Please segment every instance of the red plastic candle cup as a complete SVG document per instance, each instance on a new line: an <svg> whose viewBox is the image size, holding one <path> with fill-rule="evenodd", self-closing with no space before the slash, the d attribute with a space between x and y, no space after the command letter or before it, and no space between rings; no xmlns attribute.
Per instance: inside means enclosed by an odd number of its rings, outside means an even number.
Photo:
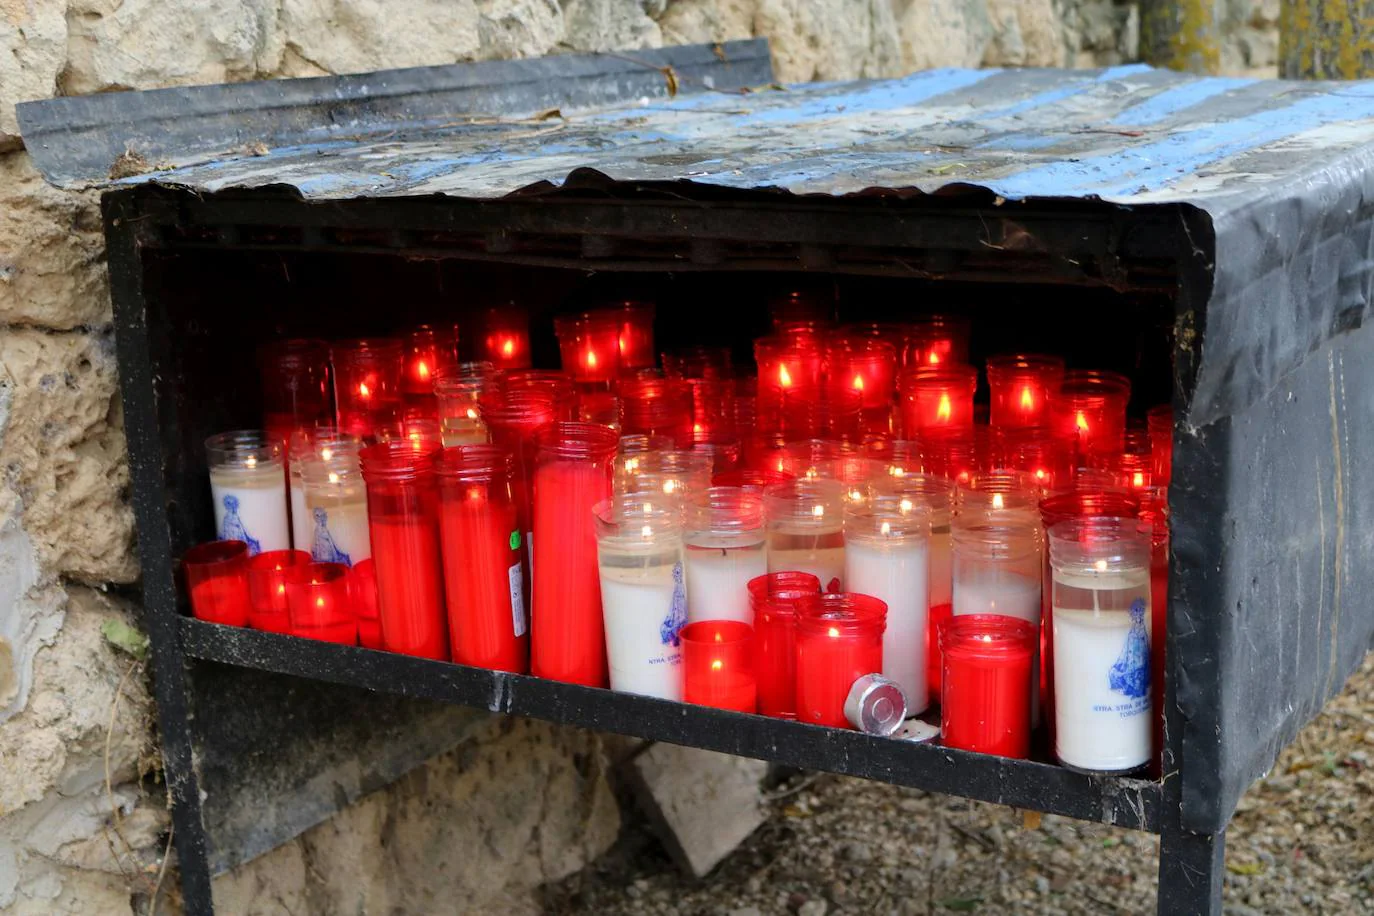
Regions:
<svg viewBox="0 0 1374 916"><path fill-rule="evenodd" d="M790 337L777 336L761 338L755 341L755 358L758 369L758 406L760 414L778 409L784 392L794 389L799 389L819 393L822 373L822 352L818 340L812 336Z"/></svg>
<svg viewBox="0 0 1374 916"><path fill-rule="evenodd" d="M593 508L611 495L611 471L617 444L616 433L603 426L559 421L539 433L539 453L534 479L532 563L533 587L531 670L536 676L593 687L604 687L609 684Z"/></svg>
<svg viewBox="0 0 1374 916"><path fill-rule="evenodd" d="M977 382L977 372L974 367L962 364L944 364L937 367L922 367L905 371L899 381L899 389L903 428L910 438L972 430L974 421L973 400Z"/></svg>
<svg viewBox="0 0 1374 916"><path fill-rule="evenodd" d="M440 497L440 530L452 657L456 663L522 674L528 670L528 631L521 552L522 531L511 484L511 456L494 446L478 445L446 448L434 459Z"/></svg>
<svg viewBox="0 0 1374 916"><path fill-rule="evenodd" d="M188 550L183 557L183 567L193 616L204 621L232 626L247 626L251 606L247 576L248 544L235 540L204 542Z"/></svg>
<svg viewBox="0 0 1374 916"><path fill-rule="evenodd" d="M1046 426L1049 422L1048 401L1050 395L1063 379L1065 372L1064 360L1056 356L1033 354L1016 354L991 357L987 362L987 372L990 394L990 426L1000 429L1017 429Z"/></svg>
<svg viewBox="0 0 1374 916"><path fill-rule="evenodd" d="M783 442L817 439L825 439L856 444L861 438L862 416L860 392L850 389L817 389L798 386L782 391L781 396L778 431Z"/></svg>
<svg viewBox="0 0 1374 916"><path fill-rule="evenodd" d="M401 341L393 339L363 339L333 344L331 353L334 372L337 425L342 432L366 439L372 437L378 427L395 420L400 414L403 348Z"/></svg>
<svg viewBox="0 0 1374 916"><path fill-rule="evenodd" d="M746 713L756 713L758 690L755 669L753 628L749 624L731 620L706 620L689 624L680 631L684 672L684 702Z"/></svg>
<svg viewBox="0 0 1374 916"><path fill-rule="evenodd" d="M1154 755L1151 763L1153 776L1158 776L1162 761L1164 714L1164 683L1166 672L1167 619L1170 535L1168 518L1167 489L1154 486L1143 494L1140 516L1143 525L1149 528L1151 548L1150 562L1152 637L1151 666L1152 709L1154 717Z"/></svg>
<svg viewBox="0 0 1374 916"><path fill-rule="evenodd" d="M696 440L716 434L734 435L737 428L733 409L737 382L731 378L699 378L682 380L691 389L693 433Z"/></svg>
<svg viewBox="0 0 1374 916"><path fill-rule="evenodd" d="M286 593L292 634L299 637L347 645L356 645L358 632L356 610L349 588L348 568L341 564L312 562L301 566L289 567L285 572Z"/></svg>
<svg viewBox="0 0 1374 916"><path fill-rule="evenodd" d="M376 572L380 623L385 646L389 651L447 661L449 654L438 533L438 502L432 456L401 441L371 445L360 453L361 467L366 486L372 556Z"/></svg>
<svg viewBox="0 0 1374 916"><path fill-rule="evenodd" d="M832 340L828 348L828 377L831 391L856 391L861 399L861 409L887 408L892 402L895 391L897 356L896 348L886 341L862 337L843 337Z"/></svg>
<svg viewBox="0 0 1374 916"><path fill-rule="evenodd" d="M980 753L1023 759L1030 756L1032 665L1038 630L1029 622L999 615L959 615L944 622L939 630L943 670L941 717L943 745Z"/></svg>
<svg viewBox="0 0 1374 916"><path fill-rule="evenodd" d="M504 370L496 374L494 384L487 389L495 399L508 398L520 392L538 392L552 402L557 419L572 419L576 412L577 391L571 379L560 371L535 369Z"/></svg>
<svg viewBox="0 0 1374 916"><path fill-rule="evenodd" d="M291 632L287 601L286 581L289 570L311 563L311 555L303 550L276 550L258 554L247 561L247 579L250 602L247 624L252 628L268 632L287 634Z"/></svg>
<svg viewBox="0 0 1374 916"><path fill-rule="evenodd" d="M804 572L784 571L757 577L749 582L748 587L756 637L755 662L758 696L758 713L777 718L796 719L796 634L797 612L799 605L809 598L820 594L820 580L815 576Z"/></svg>
<svg viewBox="0 0 1374 916"><path fill-rule="evenodd" d="M1153 456L1149 437L1144 431L1128 429L1125 434L1123 451L1116 455L1109 454L1089 456L1090 462L1100 467L1104 466L1116 470L1120 477L1122 486L1130 492L1143 493L1149 491L1153 485Z"/></svg>
<svg viewBox="0 0 1374 916"><path fill-rule="evenodd" d="M565 374L575 382L582 384L604 384L614 380L620 373L620 345L621 323L615 315L603 313L588 313L580 315L555 318L555 331L559 341L562 367Z"/></svg>
<svg viewBox="0 0 1374 916"><path fill-rule="evenodd" d="M901 361L903 366L908 368L931 367L967 363L968 359L970 324L967 319L953 316L932 315L909 323L906 327L906 341Z"/></svg>
<svg viewBox="0 0 1374 916"><path fill-rule="evenodd" d="M882 672L882 644L887 605L875 597L849 593L837 593L809 597L799 605L796 635L796 694L797 716L800 721L838 728L850 728L844 712L844 704L854 682L864 675Z"/></svg>
<svg viewBox="0 0 1374 916"><path fill-rule="evenodd" d="M1152 459L1151 466L1153 485L1167 488L1171 480L1172 460L1173 411L1171 405L1160 405L1150 409L1147 413L1147 426Z"/></svg>
<svg viewBox="0 0 1374 916"><path fill-rule="evenodd" d="M636 434L667 437L678 449L691 449L694 443L693 401L691 387L683 381L662 378L621 378L617 389L620 400L620 423L622 435Z"/></svg>
<svg viewBox="0 0 1374 916"><path fill-rule="evenodd" d="M654 329L655 306L651 302L626 300L610 307L593 311L591 315L607 315L618 321L620 326L619 339L619 359L621 371L651 367L655 366Z"/></svg>
<svg viewBox="0 0 1374 916"><path fill-rule="evenodd" d="M368 558L355 564L349 574L349 592L356 610L359 641L362 646L369 649L379 650L384 648L381 632L378 603L376 569L372 559Z"/></svg>
<svg viewBox="0 0 1374 916"><path fill-rule="evenodd" d="M1004 437L1005 463L1010 467L1028 474L1033 480L1036 487L1042 494L1065 489L1073 479L1073 454L1062 442L1052 437L1046 427L1008 430Z"/></svg>
<svg viewBox="0 0 1374 916"><path fill-rule="evenodd" d="M480 407L492 443L512 455L512 480L519 516L528 525L532 519L534 477L539 434L558 420L557 403L548 390L525 389L509 391L503 394L494 392L483 398ZM524 550L527 560L531 549L527 543ZM529 566L526 562L526 577L528 581ZM530 540L527 529L526 540Z"/></svg>
<svg viewBox="0 0 1374 916"><path fill-rule="evenodd" d="M457 361L458 325L439 326L421 325L406 334L402 382L402 390L405 395L426 398L433 393L435 380L449 373Z"/></svg>
<svg viewBox="0 0 1374 916"><path fill-rule="evenodd" d="M698 346L684 348L662 354L662 362L665 376L669 378L688 379L710 379L729 380L733 378L733 358L730 349L726 347L714 347Z"/></svg>
<svg viewBox="0 0 1374 916"><path fill-rule="evenodd" d="M1068 371L1050 399L1051 426L1057 438L1074 446L1080 456L1103 453L1115 454L1123 451L1126 426L1126 411L1131 389L1129 380L1125 376L1112 372L1093 370Z"/></svg>
<svg viewBox="0 0 1374 916"><path fill-rule="evenodd" d="M489 362L498 369L516 369L529 367L531 363L528 316L524 310L512 305L497 308L490 308L478 316L477 323L479 328L475 353L476 358Z"/></svg>
<svg viewBox="0 0 1374 916"><path fill-rule="evenodd" d="M332 420L329 347L324 341L307 339L289 339L265 344L258 352L263 406L263 428L275 438L285 442L295 430L310 429Z"/></svg>

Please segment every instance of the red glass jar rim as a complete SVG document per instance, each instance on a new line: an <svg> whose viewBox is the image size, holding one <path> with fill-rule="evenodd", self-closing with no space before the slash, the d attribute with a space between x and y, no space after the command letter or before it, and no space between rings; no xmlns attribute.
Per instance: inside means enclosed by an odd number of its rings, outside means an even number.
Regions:
<svg viewBox="0 0 1374 916"><path fill-rule="evenodd" d="M986 361L987 371L990 381L994 375L1005 375L1011 377L1023 375L1052 374L1063 374L1066 370L1065 362L1062 357L1046 354L1024 353L1002 354L988 357Z"/></svg>
<svg viewBox="0 0 1374 916"><path fill-rule="evenodd" d="M511 473L513 460L511 454L500 447L489 444L471 444L446 447L437 452L434 457L434 468L436 475L442 479L476 482L508 477Z"/></svg>
<svg viewBox="0 0 1374 916"><path fill-rule="evenodd" d="M942 387L966 386L971 390L977 389L977 368L966 364L944 363L934 366L919 366L903 372L898 384L904 391L920 388L937 390Z"/></svg>
<svg viewBox="0 0 1374 916"><path fill-rule="evenodd" d="M570 458L596 458L611 459L615 454L620 440L615 431L604 425L574 421L556 421L538 432L537 441L541 449L557 457Z"/></svg>
<svg viewBox="0 0 1374 916"><path fill-rule="evenodd" d="M314 586L331 584L345 577L348 573L348 568L340 563L313 562L299 566L296 566L283 570L284 581L288 588L295 586Z"/></svg>
<svg viewBox="0 0 1374 916"><path fill-rule="evenodd" d="M705 646L715 645L728 646L736 646L752 638L754 632L753 627L739 620L706 619L688 624L679 631L679 637L682 642Z"/></svg>
<svg viewBox="0 0 1374 916"><path fill-rule="evenodd" d="M247 557L248 547L246 542L238 540L216 540L195 545L186 551L182 559L183 564L206 567L238 562Z"/></svg>
<svg viewBox="0 0 1374 916"><path fill-rule="evenodd" d="M885 601L872 596L855 593L834 593L828 594L810 595L798 604L797 609L799 630L806 632L824 632L828 630L838 630L842 632L858 632L875 629L880 631L884 628L888 607Z"/></svg>
<svg viewBox="0 0 1374 916"><path fill-rule="evenodd" d="M282 571L288 568L305 565L312 562L312 556L308 551L296 549L281 549L261 553L248 559L248 569L250 573L261 572Z"/></svg>
<svg viewBox="0 0 1374 916"><path fill-rule="evenodd" d="M417 444L407 439L395 439L370 445L360 451L359 456L362 473L365 481L395 481L414 480L433 473L433 450L427 449L423 443Z"/></svg>
<svg viewBox="0 0 1374 916"><path fill-rule="evenodd" d="M946 659L959 658L1006 659L1029 658L1034 650L1038 635L1038 629L1030 622L1017 618L999 615L975 614L953 616L940 623L938 632L940 647Z"/></svg>
<svg viewBox="0 0 1374 916"><path fill-rule="evenodd" d="M1094 397L1129 397L1131 390L1131 382L1127 376L1107 370L1071 370L1066 372L1058 387L1057 394L1065 398Z"/></svg>

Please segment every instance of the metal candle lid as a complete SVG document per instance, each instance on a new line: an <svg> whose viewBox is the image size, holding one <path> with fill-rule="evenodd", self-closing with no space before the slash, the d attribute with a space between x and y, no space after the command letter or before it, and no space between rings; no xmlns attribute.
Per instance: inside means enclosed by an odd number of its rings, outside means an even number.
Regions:
<svg viewBox="0 0 1374 916"><path fill-rule="evenodd" d="M890 736L901 727L906 715L906 699L899 685L879 674L869 674L861 677L853 683L844 706L846 718L853 727L864 733L882 736Z"/></svg>

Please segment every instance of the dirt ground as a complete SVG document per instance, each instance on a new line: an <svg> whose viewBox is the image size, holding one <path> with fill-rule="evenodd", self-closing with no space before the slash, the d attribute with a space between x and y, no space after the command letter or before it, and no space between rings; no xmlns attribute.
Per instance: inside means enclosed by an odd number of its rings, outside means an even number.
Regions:
<svg viewBox="0 0 1374 916"><path fill-rule="evenodd" d="M630 826L612 852L583 872L545 890L545 913L611 916L743 916L857 914L1153 914L1158 839L1143 834L1046 815L1037 829L1027 829L1020 811L853 779L802 774L773 793L773 817L704 881L682 877L645 825ZM1267 914L1353 914L1374 912L1374 691L1374 661L1367 661L1343 691L1282 755L1270 774L1247 793L1227 835L1225 907L1228 916Z"/></svg>

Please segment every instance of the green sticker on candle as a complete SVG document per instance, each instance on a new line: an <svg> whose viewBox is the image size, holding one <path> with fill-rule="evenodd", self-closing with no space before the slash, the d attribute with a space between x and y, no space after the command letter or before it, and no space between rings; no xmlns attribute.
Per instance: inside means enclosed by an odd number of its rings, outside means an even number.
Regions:
<svg viewBox="0 0 1374 916"><path fill-rule="evenodd" d="M520 532L517 529L511 532L509 541L511 550L519 549L521 542Z"/></svg>

